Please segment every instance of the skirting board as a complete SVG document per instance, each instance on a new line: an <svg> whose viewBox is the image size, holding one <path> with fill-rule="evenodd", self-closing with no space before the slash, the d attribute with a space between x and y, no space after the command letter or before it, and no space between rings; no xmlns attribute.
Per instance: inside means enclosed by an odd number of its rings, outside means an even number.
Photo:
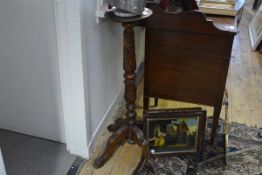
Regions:
<svg viewBox="0 0 262 175"><path fill-rule="evenodd" d="M103 118L96 129L93 135L92 136L90 143L88 147L89 154L88 155L88 159L90 159L91 154L95 147L97 140L98 137L102 134L104 130L109 124L109 123L113 123L116 118L121 116L117 116L119 109L123 108L125 106L124 93L124 84L123 87L119 94L117 95L108 109L105 114ZM137 69L136 73L137 77L136 80L136 84L138 84L143 76L144 64L143 62L142 62Z"/></svg>

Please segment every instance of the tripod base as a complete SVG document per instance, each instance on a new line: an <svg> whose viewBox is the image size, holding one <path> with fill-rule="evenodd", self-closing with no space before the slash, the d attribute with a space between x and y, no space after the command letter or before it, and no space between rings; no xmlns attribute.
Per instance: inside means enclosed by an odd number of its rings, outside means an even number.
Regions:
<svg viewBox="0 0 262 175"><path fill-rule="evenodd" d="M115 123L116 124L110 125L108 127L108 131L113 132L112 134L108 140L105 148L101 156L96 159L95 160L93 164L94 168L99 168L103 166L112 156L116 150L128 140L132 140L133 143L138 144L138 146L142 148L142 157L140 162L136 168L134 172L134 173L137 172L146 166L154 173L157 166L155 163L153 158L148 149L148 142L145 140L144 135L142 131L139 127L135 126L129 126L126 124L128 120L124 119L117 119Z"/></svg>

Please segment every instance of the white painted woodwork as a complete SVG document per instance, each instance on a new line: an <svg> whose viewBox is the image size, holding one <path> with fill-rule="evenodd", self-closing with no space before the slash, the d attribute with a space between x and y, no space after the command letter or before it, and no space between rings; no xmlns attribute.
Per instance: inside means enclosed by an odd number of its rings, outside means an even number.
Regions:
<svg viewBox="0 0 262 175"><path fill-rule="evenodd" d="M67 148L72 154L75 154L88 159L89 158L88 145L90 141L91 137L91 133L90 128L88 110L88 104L89 103L85 104L85 99L83 69L83 64L82 45L81 22L81 9L80 0L70 1L72 0L54 0L55 10L56 27L57 37L57 41L59 60L59 67L61 80L63 112L65 121L66 140ZM86 84L86 88L87 92L86 95L88 95L88 84Z"/></svg>
<svg viewBox="0 0 262 175"><path fill-rule="evenodd" d="M55 23L53 0L1 0L0 3L0 90L0 128L11 130L31 135L49 139L65 143L64 121L62 112L61 95L58 64Z"/></svg>

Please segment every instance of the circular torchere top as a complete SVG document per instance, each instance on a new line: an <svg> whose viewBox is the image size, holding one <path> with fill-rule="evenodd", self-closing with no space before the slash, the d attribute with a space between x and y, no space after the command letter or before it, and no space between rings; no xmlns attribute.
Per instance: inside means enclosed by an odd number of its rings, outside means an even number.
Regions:
<svg viewBox="0 0 262 175"><path fill-rule="evenodd" d="M142 14L140 15L135 16L131 17L123 17L117 16L114 12L115 9L112 10L105 13L105 17L114 21L123 23L132 22L139 21L147 18L153 14L152 10L148 9L149 8L144 8L144 10Z"/></svg>

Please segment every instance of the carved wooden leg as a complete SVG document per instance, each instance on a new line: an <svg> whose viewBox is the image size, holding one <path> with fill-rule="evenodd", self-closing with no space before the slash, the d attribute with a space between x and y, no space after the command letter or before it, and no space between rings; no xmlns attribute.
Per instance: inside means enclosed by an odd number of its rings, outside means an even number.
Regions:
<svg viewBox="0 0 262 175"><path fill-rule="evenodd" d="M143 168L144 167L146 166L145 161L143 154L142 153L140 161L138 165L133 172L132 175L135 175L139 173L139 170L140 172Z"/></svg>
<svg viewBox="0 0 262 175"><path fill-rule="evenodd" d="M118 130L121 126L127 125L127 119L125 118L120 118L116 119L114 124L110 124L107 128L109 132L114 132Z"/></svg>
<svg viewBox="0 0 262 175"><path fill-rule="evenodd" d="M101 156L96 159L93 164L94 168L99 168L103 166L111 157L115 151L123 142L127 140L127 136L128 128L127 126L123 126L116 131L118 132L112 133L112 134L108 141L106 146Z"/></svg>
<svg viewBox="0 0 262 175"><path fill-rule="evenodd" d="M134 134L133 134L135 138L134 139L137 144L142 148L142 158L140 162L134 172L138 172L139 171L146 166L154 173L158 167L158 165L156 164L152 155L150 152L148 143L144 137L144 135L142 131L137 127L136 126L132 126L131 129Z"/></svg>
<svg viewBox="0 0 262 175"><path fill-rule="evenodd" d="M213 117L212 128L210 141L210 145L213 145L217 132L219 118L221 110L221 106L222 108L221 104L219 107L214 107Z"/></svg>

